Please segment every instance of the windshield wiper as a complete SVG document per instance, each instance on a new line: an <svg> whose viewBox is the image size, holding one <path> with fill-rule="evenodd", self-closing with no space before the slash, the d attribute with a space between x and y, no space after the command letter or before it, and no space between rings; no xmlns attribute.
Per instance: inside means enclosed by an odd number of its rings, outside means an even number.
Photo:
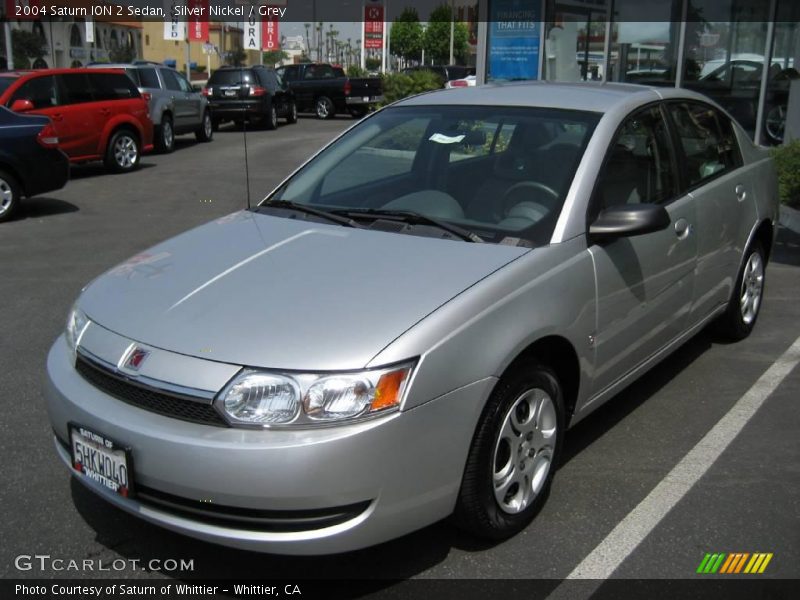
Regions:
<svg viewBox="0 0 800 600"><path fill-rule="evenodd" d="M363 228L365 227L352 219L335 213L322 210L303 204L287 200L270 200L256 208L265 207L263 206L291 209L296 211L315 216L349 227L358 228Z"/></svg>
<svg viewBox="0 0 800 600"><path fill-rule="evenodd" d="M368 209L351 209L336 211L339 214L344 214L356 216L362 216L387 217L396 219L411 224L420 224L431 225L449 233L465 241L477 243L483 243L484 241L481 237L469 230L453 225L414 211L406 210L401 210L379 209L370 208Z"/></svg>

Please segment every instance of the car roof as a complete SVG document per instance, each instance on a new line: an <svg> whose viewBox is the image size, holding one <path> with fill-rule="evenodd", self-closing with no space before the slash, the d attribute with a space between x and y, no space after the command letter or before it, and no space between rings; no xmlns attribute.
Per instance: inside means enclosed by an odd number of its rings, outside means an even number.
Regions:
<svg viewBox="0 0 800 600"><path fill-rule="evenodd" d="M54 75L76 73L92 73L103 72L119 74L122 67L105 66L101 69L88 67L70 68L42 69L28 70L12 71L0 73L0 76L17 78L24 77Z"/></svg>
<svg viewBox="0 0 800 600"><path fill-rule="evenodd" d="M709 98L685 89L618 83L597 83L593 82L567 83L540 81L494 83L468 88L454 88L426 93L400 101L396 105L409 106L440 105L532 106L547 108L556 108L604 113L621 104L638 103L642 104L668 98L678 98L695 99L709 102Z"/></svg>

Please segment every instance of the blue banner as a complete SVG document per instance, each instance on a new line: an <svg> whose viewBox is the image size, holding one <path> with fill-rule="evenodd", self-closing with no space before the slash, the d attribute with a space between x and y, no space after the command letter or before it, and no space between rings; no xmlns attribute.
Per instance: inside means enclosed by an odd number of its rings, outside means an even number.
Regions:
<svg viewBox="0 0 800 600"><path fill-rule="evenodd" d="M538 79L539 70L541 4L540 0L489 0L488 79L521 80Z"/></svg>

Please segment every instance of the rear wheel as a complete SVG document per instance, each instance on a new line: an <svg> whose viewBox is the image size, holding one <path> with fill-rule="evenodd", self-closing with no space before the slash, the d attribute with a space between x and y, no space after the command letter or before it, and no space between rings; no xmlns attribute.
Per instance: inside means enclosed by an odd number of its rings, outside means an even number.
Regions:
<svg viewBox="0 0 800 600"><path fill-rule="evenodd" d="M203 115L200 128L195 132L195 136L198 142L211 142L215 128L210 114L206 111Z"/></svg>
<svg viewBox="0 0 800 600"><path fill-rule="evenodd" d="M745 259L740 271L730 300L726 311L719 319L716 324L717 333L729 340L736 341L746 338L751 332L755 325L760 310L764 290L766 261L764 250L760 242L754 241L745 253Z"/></svg>
<svg viewBox="0 0 800 600"><path fill-rule="evenodd" d="M104 162L106 167L110 170L116 172L126 172L134 170L139 165L140 155L140 148L137 136L129 130L125 129L121 129L113 133L107 147Z"/></svg>
<svg viewBox="0 0 800 600"><path fill-rule="evenodd" d="M335 114L335 107L331 99L325 96L320 96L315 103L315 110L316 116L320 119L327 119L332 118Z"/></svg>
<svg viewBox="0 0 800 600"><path fill-rule="evenodd" d="M21 197L21 189L16 179L10 174L0 169L0 223L10 219L16 211L19 205Z"/></svg>
<svg viewBox="0 0 800 600"><path fill-rule="evenodd" d="M265 120L265 125L268 130L272 130L276 129L278 125L278 121L277 112L275 105L271 103Z"/></svg>
<svg viewBox="0 0 800 600"><path fill-rule="evenodd" d="M477 536L495 540L507 538L523 529L534 517L546 500L560 452L565 422L562 388L554 372L549 367L527 362L516 366L499 381L485 408L472 442L454 515L457 525Z"/></svg>
<svg viewBox="0 0 800 600"><path fill-rule="evenodd" d="M161 122L159 125L156 138L156 145L158 150L163 153L171 153L174 149L174 131L172 118L167 114L162 116Z"/></svg>

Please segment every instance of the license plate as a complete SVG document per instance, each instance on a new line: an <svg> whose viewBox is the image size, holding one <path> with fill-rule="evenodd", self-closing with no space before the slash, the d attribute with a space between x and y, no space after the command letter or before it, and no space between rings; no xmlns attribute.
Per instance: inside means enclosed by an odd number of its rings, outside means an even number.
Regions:
<svg viewBox="0 0 800 600"><path fill-rule="evenodd" d="M366 96L368 97L362 97L362 101L364 102L368 102L370 101L370 97Z"/></svg>
<svg viewBox="0 0 800 600"><path fill-rule="evenodd" d="M69 424L72 468L123 497L130 497L132 493L132 480L130 451L105 436L78 425Z"/></svg>
<svg viewBox="0 0 800 600"><path fill-rule="evenodd" d="M224 94L226 97L234 97L237 95L237 91L235 90L226 90L225 89Z"/></svg>

